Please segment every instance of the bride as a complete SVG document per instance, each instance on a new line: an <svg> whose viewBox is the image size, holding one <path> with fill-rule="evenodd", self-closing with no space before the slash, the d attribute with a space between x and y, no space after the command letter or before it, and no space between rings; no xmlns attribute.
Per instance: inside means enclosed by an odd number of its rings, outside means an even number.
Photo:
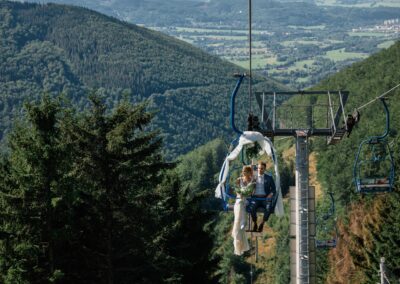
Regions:
<svg viewBox="0 0 400 284"><path fill-rule="evenodd" d="M245 231L246 223L246 212L245 208L246 198L252 194L255 189L255 182L253 179L253 171L251 166L244 166L242 170L242 176L236 180L237 189L236 190L236 201L234 207L234 223L232 232L232 236L234 239L234 253L237 255L242 255L246 251L250 249L249 243L246 237Z"/></svg>

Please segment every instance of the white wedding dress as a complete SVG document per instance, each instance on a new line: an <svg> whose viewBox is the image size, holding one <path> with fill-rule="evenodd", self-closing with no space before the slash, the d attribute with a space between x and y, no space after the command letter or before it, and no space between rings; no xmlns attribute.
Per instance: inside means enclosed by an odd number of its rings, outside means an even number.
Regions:
<svg viewBox="0 0 400 284"><path fill-rule="evenodd" d="M249 243L247 239L245 231L246 225L246 210L245 208L246 198L237 193L236 201L234 207L234 222L233 227L232 234L234 246L234 253L237 255L242 255L246 251L250 249ZM242 179L240 179L240 187L246 187L243 183Z"/></svg>

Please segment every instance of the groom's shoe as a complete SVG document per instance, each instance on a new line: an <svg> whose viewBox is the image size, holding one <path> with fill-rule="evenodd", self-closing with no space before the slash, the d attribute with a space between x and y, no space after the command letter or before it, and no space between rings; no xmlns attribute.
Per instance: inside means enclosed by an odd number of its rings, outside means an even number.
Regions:
<svg viewBox="0 0 400 284"><path fill-rule="evenodd" d="M264 222L262 222L258 228L258 232L262 232L263 230Z"/></svg>
<svg viewBox="0 0 400 284"><path fill-rule="evenodd" d="M256 232L257 232L257 224L255 221L253 224L253 231Z"/></svg>

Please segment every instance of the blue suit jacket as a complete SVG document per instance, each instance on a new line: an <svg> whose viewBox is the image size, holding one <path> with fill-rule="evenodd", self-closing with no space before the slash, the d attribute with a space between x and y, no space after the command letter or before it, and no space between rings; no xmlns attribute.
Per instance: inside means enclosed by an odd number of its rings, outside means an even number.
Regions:
<svg viewBox="0 0 400 284"><path fill-rule="evenodd" d="M264 174L264 188L266 195L269 195L271 192L275 197L276 192L276 188L275 183L271 175L267 174Z"/></svg>

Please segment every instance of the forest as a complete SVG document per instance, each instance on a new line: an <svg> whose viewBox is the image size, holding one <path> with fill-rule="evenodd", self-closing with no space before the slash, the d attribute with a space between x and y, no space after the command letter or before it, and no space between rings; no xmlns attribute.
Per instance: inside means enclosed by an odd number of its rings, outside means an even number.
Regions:
<svg viewBox="0 0 400 284"><path fill-rule="evenodd" d="M252 68L265 77L272 78L294 89L304 89L314 85L326 77L394 43L399 37L399 25L392 26L384 24L388 19L398 19L400 14L400 6L395 0L361 1L339 1L332 0L288 1L284 0L264 1L253 0L252 4L253 10L252 21L253 63ZM143 1L128 1L124 0L112 1L87 0L83 1L69 0L46 1L86 7L128 22L141 25L164 33L189 43L211 54L218 56L242 67L248 68L248 0L189 1L176 0L164 2L159 0ZM32 2L44 2L32 0Z"/></svg>
<svg viewBox="0 0 400 284"><path fill-rule="evenodd" d="M167 2L160 0L143 1L137 0L132 1L126 0L115 1L108 3L98 0L86 0L82 1L72 0L58 0L52 1L46 0L39 3L48 2L81 6L90 8L126 21L145 25L149 27L154 26L164 27L173 26L198 27L200 23L206 26L219 26L223 25L235 29L246 29L248 21L246 10L248 1L236 0L203 1L191 0L172 0ZM318 5L317 1L289 1L285 0L269 1L254 1L255 8L254 13L255 28L262 27L277 27L294 25L303 26L308 26L325 24L332 27L346 25L357 27L369 23L372 19L377 22L390 15L395 18L398 16L398 7L383 7L378 5L374 6L361 7L351 6L352 2L347 4L350 6L341 5ZM27 2L40 2L36 0L30 0Z"/></svg>
<svg viewBox="0 0 400 284"><path fill-rule="evenodd" d="M210 193L203 189L210 187L211 177L209 173L215 171L223 158L224 152L220 142L216 141L201 153L207 155L209 167L205 171L189 168L177 168L175 163L165 162L161 154L162 141L157 132L142 130L150 123L152 115L146 111L146 104L133 105L124 100L108 113L104 99L92 94L89 108L84 112L79 112L72 107L64 104L61 99L42 96L39 103L25 105L26 116L11 133L8 141L9 155L1 155L0 180L1 221L0 226L0 283L129 283L194 282L198 279L208 279L212 276L213 261L208 262L212 243L212 235L203 228L207 226L212 228L217 216L211 212L202 210L204 201ZM185 157L181 163L189 162L194 165L206 162Z"/></svg>
<svg viewBox="0 0 400 284"><path fill-rule="evenodd" d="M241 68L206 53L190 45L159 33L114 19L86 9L68 6L19 3L3 1L0 4L0 33L3 39L0 44L0 139L9 131L11 124L21 111L23 102L37 99L41 92L56 94L62 93L77 105L83 108L88 105L87 93L94 89L100 94L107 94L107 105L112 106L124 96L128 96L133 103L149 98L155 109L159 110L154 120L155 128L162 128L168 145L164 150L168 159L172 159L224 134L227 134L229 110L225 102L235 84L235 79L231 76L236 72L245 72ZM272 89L288 89L274 80L256 77L253 82ZM192 140L185 144L188 130ZM193 125L201 124L206 133ZM181 120L174 117L174 113L180 113Z"/></svg>
<svg viewBox="0 0 400 284"><path fill-rule="evenodd" d="M235 256L231 235L233 214L221 211L221 201L213 197L219 170L228 151L228 142L235 136L228 128L229 94L235 84L230 75L236 67L166 36L83 9L65 6L21 4L0 1L0 32L3 37L0 46L0 125L2 133L0 159L0 283L251 283L289 283L289 205L286 197L284 218L273 217L268 222L268 254L263 254L255 267L251 255ZM394 192L377 195L363 195L356 193L353 181L353 167L358 145L369 136L381 134L384 130L385 117L382 105L376 101L360 110L361 119L350 135L337 145L326 145L325 139L315 138L310 139L311 156L316 159L316 174L322 190L317 208L320 215L329 208L328 192L333 192L336 204L335 221L339 245L334 249L317 252L318 283L375 283L379 281L379 258L385 256L390 282L400 278L400 252L397 244L400 227L399 202L399 176L396 171ZM311 89L340 89L351 92L345 109L349 113L399 84L400 72L400 41L394 45L325 79ZM400 87L387 94L391 120L388 142L392 150L396 169L400 168L399 113ZM275 141L279 156L283 194L294 182L295 169L290 151L293 140ZM238 103L238 125L243 130L248 103L244 84ZM289 89L277 82L256 77L255 90ZM139 76L137 81L120 79L127 74ZM131 54L129 59L122 56L127 49ZM173 86L173 77L180 83ZM318 99L312 98L309 102L318 103Z"/></svg>

